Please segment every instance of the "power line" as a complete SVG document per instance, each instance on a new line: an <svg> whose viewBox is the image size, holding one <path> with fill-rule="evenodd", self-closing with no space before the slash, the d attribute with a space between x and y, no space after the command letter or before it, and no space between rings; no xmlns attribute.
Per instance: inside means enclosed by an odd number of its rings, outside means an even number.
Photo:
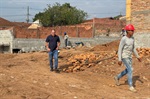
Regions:
<svg viewBox="0 0 150 99"><path fill-rule="evenodd" d="M19 9L17 10L22 9L27 9L24 7L0 7L0 8L9 9Z"/></svg>
<svg viewBox="0 0 150 99"><path fill-rule="evenodd" d="M30 16L29 11L29 5L27 8L27 19L26 20L28 24L29 21L29 14Z"/></svg>
<svg viewBox="0 0 150 99"><path fill-rule="evenodd" d="M2 8L7 9L18 9L16 10L22 9L26 9L26 7L0 7L0 8L4 9ZM35 10L43 10L45 9L41 9L33 8L32 7L28 9Z"/></svg>
<svg viewBox="0 0 150 99"><path fill-rule="evenodd" d="M42 9L30 8L32 10L39 10L37 11L41 10L45 10L43 9Z"/></svg>
<svg viewBox="0 0 150 99"><path fill-rule="evenodd" d="M116 14L121 12L110 12L112 13L106 12L108 13L87 13L90 14Z"/></svg>
<svg viewBox="0 0 150 99"><path fill-rule="evenodd" d="M1 15L4 17L9 17L20 16L27 16L25 15Z"/></svg>

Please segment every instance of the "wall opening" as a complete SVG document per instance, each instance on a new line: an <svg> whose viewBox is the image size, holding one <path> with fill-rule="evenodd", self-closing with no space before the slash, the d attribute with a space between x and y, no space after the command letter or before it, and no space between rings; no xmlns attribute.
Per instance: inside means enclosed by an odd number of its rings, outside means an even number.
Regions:
<svg viewBox="0 0 150 99"><path fill-rule="evenodd" d="M21 49L15 48L17 49L13 49L13 53L20 53L21 51Z"/></svg>
<svg viewBox="0 0 150 99"><path fill-rule="evenodd" d="M9 53L10 51L10 46L8 45L0 45L0 53Z"/></svg>

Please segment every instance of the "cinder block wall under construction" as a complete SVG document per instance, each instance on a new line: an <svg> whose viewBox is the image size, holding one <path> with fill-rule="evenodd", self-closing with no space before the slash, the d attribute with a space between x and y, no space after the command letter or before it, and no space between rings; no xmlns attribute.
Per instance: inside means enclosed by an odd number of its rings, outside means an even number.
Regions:
<svg viewBox="0 0 150 99"><path fill-rule="evenodd" d="M126 18L127 24L131 23L132 24L135 26L135 36L137 43L138 46L141 47L150 47L150 38L149 40L150 36L150 1L148 0L126 0Z"/></svg>

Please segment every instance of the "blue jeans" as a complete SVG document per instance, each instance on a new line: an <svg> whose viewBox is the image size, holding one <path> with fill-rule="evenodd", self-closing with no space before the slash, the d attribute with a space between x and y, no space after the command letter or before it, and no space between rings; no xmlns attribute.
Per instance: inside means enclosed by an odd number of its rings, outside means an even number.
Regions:
<svg viewBox="0 0 150 99"><path fill-rule="evenodd" d="M58 67L58 50L53 50L55 51L51 51L49 52L49 56L50 68L53 69L53 57L54 59L54 69L57 69Z"/></svg>
<svg viewBox="0 0 150 99"><path fill-rule="evenodd" d="M128 83L131 88L132 84L132 74L133 70L132 65L132 59L130 58L123 58L122 61L126 67L127 68L123 71L117 76L118 78L119 79L125 75L127 74L128 78Z"/></svg>

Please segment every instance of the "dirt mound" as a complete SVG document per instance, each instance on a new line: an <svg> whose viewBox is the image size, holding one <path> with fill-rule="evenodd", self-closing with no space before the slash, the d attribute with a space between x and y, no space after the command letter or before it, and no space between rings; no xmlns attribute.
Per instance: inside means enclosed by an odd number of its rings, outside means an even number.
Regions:
<svg viewBox="0 0 150 99"><path fill-rule="evenodd" d="M120 40L117 40L106 44L98 45L91 49L91 51L117 51L119 46Z"/></svg>

